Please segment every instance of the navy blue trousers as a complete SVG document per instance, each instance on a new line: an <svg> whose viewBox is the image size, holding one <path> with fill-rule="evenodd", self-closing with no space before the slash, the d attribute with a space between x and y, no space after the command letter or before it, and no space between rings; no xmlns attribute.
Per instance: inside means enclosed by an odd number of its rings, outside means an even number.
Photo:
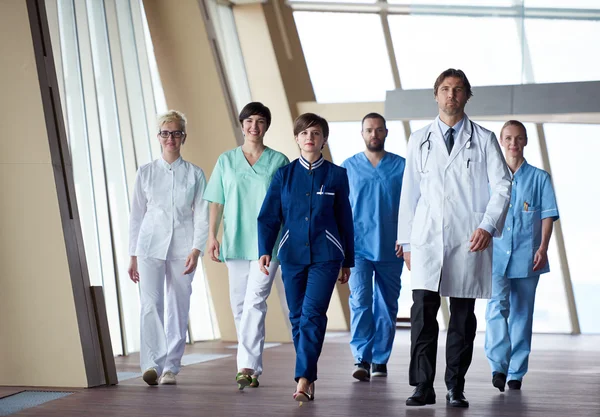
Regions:
<svg viewBox="0 0 600 417"><path fill-rule="evenodd" d="M327 323L327 318L326 314L341 266L341 261L330 261L303 265L281 262L282 275L289 311L289 316L292 327L292 333L296 354L295 380L305 378L311 383L317 380L317 364L323 345Z"/></svg>

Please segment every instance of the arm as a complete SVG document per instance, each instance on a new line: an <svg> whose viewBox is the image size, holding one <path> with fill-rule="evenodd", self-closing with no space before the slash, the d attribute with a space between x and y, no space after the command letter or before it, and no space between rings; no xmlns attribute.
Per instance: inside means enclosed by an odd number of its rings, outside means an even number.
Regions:
<svg viewBox="0 0 600 417"><path fill-rule="evenodd" d="M276 240L281 228L282 218L283 220L281 195L283 182L282 169L280 168L275 174L267 192L257 219L258 229L258 238L259 258L266 255L270 257L273 251Z"/></svg>
<svg viewBox="0 0 600 417"><path fill-rule="evenodd" d="M193 222L194 232L192 249L186 260L184 274L188 274L195 271L198 263L198 258L203 255L203 252L206 245L208 234L208 202L203 197L206 186L206 180L203 171L200 170L200 172L196 179L196 189L193 210Z"/></svg>
<svg viewBox="0 0 600 417"><path fill-rule="evenodd" d="M551 235L552 235L554 219L549 217L542 220L542 237L541 244L539 248L536 252L534 256L534 262L533 271L536 271L546 266L548 260L547 256L547 252Z"/></svg>
<svg viewBox="0 0 600 417"><path fill-rule="evenodd" d="M350 192L348 179L345 168L342 180L342 194L336 194L335 214L338 228L345 251L345 256L342 265L345 268L349 268L354 266L355 262L354 237L354 228L352 211L349 199L349 194Z"/></svg>
<svg viewBox="0 0 600 417"><path fill-rule="evenodd" d="M553 224L559 217L556 200L550 177L547 173L542 185L542 203L541 207L542 229L542 233L540 245L534 256L533 272L539 270L545 267L548 261L547 256L547 251L549 246L549 242L553 231Z"/></svg>
<svg viewBox="0 0 600 417"><path fill-rule="evenodd" d="M224 187L222 179L222 158L219 157L211 175L210 179L202 196L206 201L211 203L209 209L208 241L206 249L212 260L216 262L220 262L220 247L217 236L224 207L225 199Z"/></svg>
<svg viewBox="0 0 600 417"><path fill-rule="evenodd" d="M197 185L194 206L193 222L194 226L193 249L197 250L202 254L203 254L207 241L209 233L209 216L208 207L209 203L204 198L204 193L206 186L206 180L203 172L201 170L197 181Z"/></svg>
<svg viewBox="0 0 600 417"><path fill-rule="evenodd" d="M129 243L130 264L128 271L131 280L136 284L139 280L139 275L137 265L136 249L140 230L143 219L147 209L147 200L143 190L143 187L141 175L141 169L139 169L136 178L131 203Z"/></svg>
<svg viewBox="0 0 600 417"><path fill-rule="evenodd" d="M220 245L217 238L219 227L223 212L224 206L223 204L215 203L210 203L209 216L209 224L208 237L207 250L212 260L216 262L220 262L219 258L220 254Z"/></svg>
<svg viewBox="0 0 600 417"><path fill-rule="evenodd" d="M419 150L420 142L414 135L410 135L408 150L402 185L398 215L397 244L403 247L405 261L409 262L406 255L410 253L410 239L415 212L420 198L420 187L421 175L419 171L418 158L420 158L420 152Z"/></svg>

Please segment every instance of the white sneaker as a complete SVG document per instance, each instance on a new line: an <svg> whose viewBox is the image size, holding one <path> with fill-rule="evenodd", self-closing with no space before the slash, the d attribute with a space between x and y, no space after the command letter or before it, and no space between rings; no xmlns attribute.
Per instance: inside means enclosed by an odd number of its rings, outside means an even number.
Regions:
<svg viewBox="0 0 600 417"><path fill-rule="evenodd" d="M150 368L143 372L143 380L149 385L158 385L158 374L156 369L154 368Z"/></svg>
<svg viewBox="0 0 600 417"><path fill-rule="evenodd" d="M176 385L176 376L173 372L169 371L165 371L160 380L160 384L163 385Z"/></svg>

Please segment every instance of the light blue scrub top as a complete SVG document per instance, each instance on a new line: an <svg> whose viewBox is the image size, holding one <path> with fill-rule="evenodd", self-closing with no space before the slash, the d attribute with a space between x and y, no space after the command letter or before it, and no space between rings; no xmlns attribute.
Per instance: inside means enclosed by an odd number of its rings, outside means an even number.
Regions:
<svg viewBox="0 0 600 417"><path fill-rule="evenodd" d="M397 262L402 262L402 258L397 258L395 254L395 245L397 233L399 203L406 158L387 152L375 169L371 164L365 154L361 152L347 159L341 166L346 168L350 187L350 203L352 207L354 225L355 257L372 261Z"/></svg>
<svg viewBox="0 0 600 417"><path fill-rule="evenodd" d="M525 278L549 272L549 264L539 270L533 272L533 262L535 254L541 244L542 234L542 220L546 218L552 218L555 222L559 217L555 195L551 182L550 175L545 171L531 166L525 160L513 176L511 198L502 237L493 239L493 275L511 278Z"/></svg>

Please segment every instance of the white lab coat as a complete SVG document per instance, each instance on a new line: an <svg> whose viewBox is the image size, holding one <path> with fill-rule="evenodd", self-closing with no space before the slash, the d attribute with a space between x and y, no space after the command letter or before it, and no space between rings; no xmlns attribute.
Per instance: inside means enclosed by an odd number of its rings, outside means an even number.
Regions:
<svg viewBox="0 0 600 417"><path fill-rule="evenodd" d="M202 169L180 158L169 165L162 157L140 167L137 174L131 205L129 255L163 260L186 259L193 249L197 249L203 254L208 236L208 202L202 198L206 185L206 180Z"/></svg>
<svg viewBox="0 0 600 417"><path fill-rule="evenodd" d="M492 242L485 251L469 252L470 238L477 228L485 229L494 236L501 236L511 193L511 182L509 172L494 133L472 122L465 116L463 127L457 135L452 151L449 156L437 119L431 124L413 133L410 138L399 211L398 230L398 243L403 245L405 251L411 251L411 274L412 288L439 291L442 296L465 298L490 298L492 279Z"/></svg>

